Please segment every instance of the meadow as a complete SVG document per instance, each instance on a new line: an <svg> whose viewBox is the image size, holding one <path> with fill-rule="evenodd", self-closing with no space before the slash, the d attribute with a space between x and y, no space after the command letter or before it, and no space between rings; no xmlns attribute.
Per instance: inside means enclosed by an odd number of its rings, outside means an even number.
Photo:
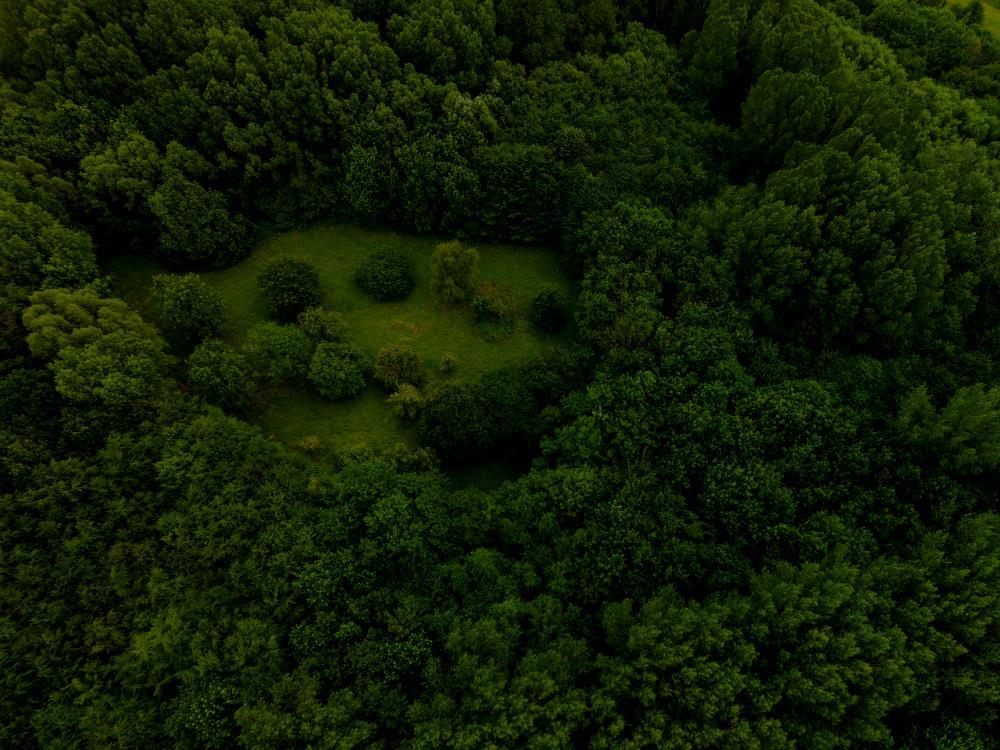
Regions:
<svg viewBox="0 0 1000 750"><path fill-rule="evenodd" d="M429 291L429 257L442 238L374 230L348 225L334 224L272 234L261 241L247 258L231 268L202 274L205 281L222 295L226 310L225 338L238 345L253 325L268 319L255 278L265 263L277 257L291 257L308 262L318 270L324 296L323 305L343 315L348 327L348 340L373 359L380 349L391 344L405 344L420 354L428 375L428 390L447 380L468 382L499 368L525 364L548 348L572 337L572 326L558 335L542 335L533 330L522 313L508 330L487 329L475 323L468 307L450 308L441 304ZM272 389L253 418L273 437L293 446L308 438L318 438L321 452L367 447L379 451L401 444L412 447L418 443L415 429L395 416L385 402L386 394L373 384L358 398L340 402L327 401L303 384ZM472 243L480 253L480 279L509 285L523 309L542 288L556 287L573 306L574 284L562 271L554 251L539 247ZM354 271L375 248L391 247L411 259L416 284L411 296L401 301L380 303L370 300L355 286ZM119 293L148 316L151 276L164 270L148 259L128 256L113 260L108 267ZM458 367L448 376L438 369L443 355L453 354Z"/></svg>

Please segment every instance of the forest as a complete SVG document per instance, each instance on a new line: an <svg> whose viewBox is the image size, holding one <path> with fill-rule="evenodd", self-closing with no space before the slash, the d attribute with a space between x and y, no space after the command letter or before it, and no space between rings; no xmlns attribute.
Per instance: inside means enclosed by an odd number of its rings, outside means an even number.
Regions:
<svg viewBox="0 0 1000 750"><path fill-rule="evenodd" d="M0 748L592 749L597 750L998 750L1000 734L1000 37L998 0L0 0Z"/></svg>

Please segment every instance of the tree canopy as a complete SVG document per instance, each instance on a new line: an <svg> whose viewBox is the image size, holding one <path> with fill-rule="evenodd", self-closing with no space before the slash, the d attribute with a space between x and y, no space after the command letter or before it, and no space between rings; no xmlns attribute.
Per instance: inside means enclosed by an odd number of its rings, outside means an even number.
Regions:
<svg viewBox="0 0 1000 750"><path fill-rule="evenodd" d="M679 749L996 748L1000 740L1000 57L994 5L905 0L392 0L59 0L5 0L0 7L0 740L2 748L654 748ZM246 256L263 236L320 222L366 223L386 242L350 280L379 304L398 342L367 352L320 286L317 268L286 255ZM293 409L296 384L332 401L389 402L410 444L319 453L314 439L292 448L252 423L251 408ZM501 353L512 327L534 325L551 347L531 362L484 372L449 341L421 363L390 303L426 293L441 316L477 315L482 339ZM579 291L572 301L538 283L519 301L483 269L496 242L552 247ZM210 279L239 261L260 278L244 292L274 320L233 332ZM126 303L110 269L122 254L162 271L149 298ZM401 232L425 233L439 249L419 266L397 251Z"/></svg>

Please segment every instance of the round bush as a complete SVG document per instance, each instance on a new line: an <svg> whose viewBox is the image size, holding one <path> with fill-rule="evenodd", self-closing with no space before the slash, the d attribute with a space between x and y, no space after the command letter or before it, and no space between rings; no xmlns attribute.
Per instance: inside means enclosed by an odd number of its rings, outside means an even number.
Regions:
<svg viewBox="0 0 1000 750"><path fill-rule="evenodd" d="M290 258L278 258L267 263L258 276L257 283L262 292L269 314L274 318L283 322L293 322L302 311L319 303L322 297L317 270L310 264Z"/></svg>
<svg viewBox="0 0 1000 750"><path fill-rule="evenodd" d="M309 379L321 395L332 400L339 400L356 396L365 389L368 369L363 354L348 344L322 343L317 346L309 368Z"/></svg>
<svg viewBox="0 0 1000 750"><path fill-rule="evenodd" d="M394 345L383 348L377 355L375 365L375 379L388 390L393 390L405 384L417 386L421 385L425 379L419 355L408 347L400 345Z"/></svg>
<svg viewBox="0 0 1000 750"><path fill-rule="evenodd" d="M337 313L321 307L310 307L298 315L298 325L303 332L316 342L330 342L343 341L346 336L346 324L342 316Z"/></svg>
<svg viewBox="0 0 1000 750"><path fill-rule="evenodd" d="M439 244L430 259L430 290L447 304L455 305L464 303L470 300L476 288L478 276L479 256L476 250L456 241Z"/></svg>
<svg viewBox="0 0 1000 750"><path fill-rule="evenodd" d="M408 259L399 252L389 249L379 249L372 253L368 257L355 272L355 281L364 293L372 299L379 302L404 299L410 294L414 286L412 267Z"/></svg>
<svg viewBox="0 0 1000 750"><path fill-rule="evenodd" d="M533 326L538 330L545 333L559 333L566 325L568 316L566 306L561 296L556 290L550 288L542 290L533 300L529 310L529 318Z"/></svg>

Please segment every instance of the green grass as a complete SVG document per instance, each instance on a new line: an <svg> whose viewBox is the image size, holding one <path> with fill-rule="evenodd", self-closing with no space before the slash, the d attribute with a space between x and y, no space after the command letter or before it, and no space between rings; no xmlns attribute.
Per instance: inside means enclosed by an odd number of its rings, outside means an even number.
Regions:
<svg viewBox="0 0 1000 750"><path fill-rule="evenodd" d="M983 5L984 14L983 15L982 27L987 31L996 36L1000 37L1000 9L994 4L986 1Z"/></svg>
<svg viewBox="0 0 1000 750"><path fill-rule="evenodd" d="M429 377L428 390L449 379L437 372L441 356L448 351L456 356L458 364L451 381L470 381L498 368L526 364L545 349L574 335L570 329L557 336L541 336L533 331L522 313L512 331L494 335L474 324L469 310L444 308L429 291L429 258L440 238L398 234L343 225L330 225L276 234L262 241L249 257L232 268L202 275L223 297L227 318L226 337L235 343L241 342L250 326L267 319L255 277L267 261L284 255L313 263L319 273L326 306L344 315L350 341L373 359L382 346L405 343L420 354ZM373 386L358 398L343 402L328 402L305 386L284 388L268 396L266 406L254 417L271 436L293 446L307 436L316 436L325 449L342 449L364 446L379 450L399 444L416 445L415 429L395 417L385 402L385 394ZM556 286L572 304L574 297L572 281L561 271L555 254L543 248L471 243L480 251L480 278L508 283L525 310L532 297L545 286ZM417 286L405 301L376 304L363 295L353 282L354 271L373 249L388 245L411 258ZM152 275L162 270L151 261L141 258L118 258L108 268L120 293L141 311L148 314L148 291Z"/></svg>
<svg viewBox="0 0 1000 750"><path fill-rule="evenodd" d="M1000 0L986 0L982 3L983 11L982 28L995 36L1000 37ZM960 0L950 3L957 9L964 8L969 4L968 0Z"/></svg>

